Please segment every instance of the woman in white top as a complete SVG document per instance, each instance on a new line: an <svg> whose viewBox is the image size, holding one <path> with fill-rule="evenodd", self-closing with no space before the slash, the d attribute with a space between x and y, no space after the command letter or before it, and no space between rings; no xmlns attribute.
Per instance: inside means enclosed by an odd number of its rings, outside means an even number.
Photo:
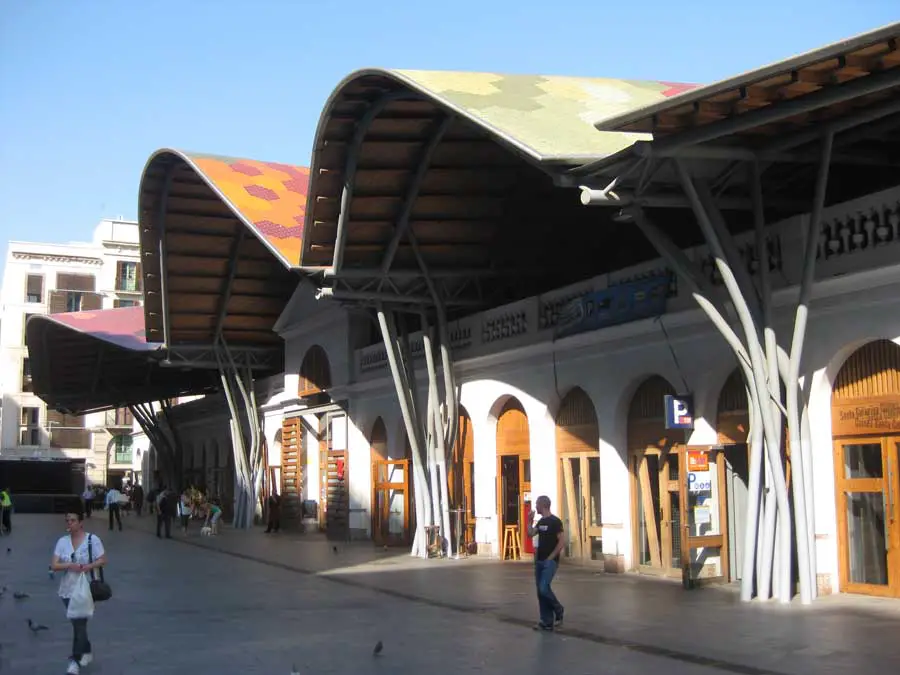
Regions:
<svg viewBox="0 0 900 675"><path fill-rule="evenodd" d="M65 515L66 527L68 534L60 538L56 544L51 564L52 570L65 572L59 587L58 593L66 607L81 573L93 574L94 569L104 566L107 560L102 542L98 536L85 532L82 512L72 512ZM77 675L80 671L80 667L88 665L93 659L91 648L87 633L87 619L72 619L73 631L73 646L66 675Z"/></svg>

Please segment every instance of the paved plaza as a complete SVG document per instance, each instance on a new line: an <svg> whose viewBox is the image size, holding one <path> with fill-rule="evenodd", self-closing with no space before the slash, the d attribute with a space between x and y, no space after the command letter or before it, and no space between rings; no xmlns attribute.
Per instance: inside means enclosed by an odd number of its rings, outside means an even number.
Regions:
<svg viewBox="0 0 900 675"><path fill-rule="evenodd" d="M116 597L99 607L89 629L97 660L82 673L128 674L190 672L289 675L293 663L300 673L557 673L595 675L665 672L669 675L741 673L749 675L854 674L896 672L900 659L900 602L841 596L826 598L809 608L739 603L733 591L712 589L684 592L678 584L628 575L608 575L565 566L556 587L567 608L565 633L551 635L534 632L535 604L528 563L500 563L485 559L421 561L362 542L333 544L316 535L244 533L227 530L214 539L177 533L174 540L159 540L151 534L151 518L127 517L124 532L107 532L104 519L95 516L87 527L105 539L111 562L107 574ZM0 540L0 584L9 587L0 604L0 672L35 675L64 673L72 633L46 569L54 541L63 531L62 516L16 515L14 535ZM26 624L28 617L48 626L49 630L32 636ZM372 648L380 640L385 644L383 654L373 658ZM29 593L29 599L14 600L13 592Z"/></svg>

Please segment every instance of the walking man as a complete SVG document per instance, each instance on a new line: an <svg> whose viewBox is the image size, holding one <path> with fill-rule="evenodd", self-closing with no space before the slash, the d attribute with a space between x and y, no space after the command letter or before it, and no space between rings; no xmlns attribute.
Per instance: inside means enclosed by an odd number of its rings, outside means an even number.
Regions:
<svg viewBox="0 0 900 675"><path fill-rule="evenodd" d="M550 631L562 625L564 612L564 608L551 589L551 584L557 570L561 553L565 545L565 540L562 521L550 512L551 500L543 494L536 501L536 508L540 519L533 525L535 513L529 511L527 533L529 537L538 536L538 544L535 553L535 580L539 604L540 619L536 629Z"/></svg>
<svg viewBox="0 0 900 675"><path fill-rule="evenodd" d="M173 516L177 508L178 495L174 492L163 486L156 500L157 521L156 526L156 537L162 538L161 534L163 529L165 530L165 537L171 540L171 528Z"/></svg>
<svg viewBox="0 0 900 675"><path fill-rule="evenodd" d="M105 502L109 512L109 530L112 531L114 526L114 518L118 526L119 531L122 531L121 510L122 493L113 486L107 492Z"/></svg>

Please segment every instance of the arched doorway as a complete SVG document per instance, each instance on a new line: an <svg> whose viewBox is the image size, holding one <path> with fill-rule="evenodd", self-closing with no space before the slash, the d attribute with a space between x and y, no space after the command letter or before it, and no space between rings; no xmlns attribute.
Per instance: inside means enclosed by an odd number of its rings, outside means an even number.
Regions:
<svg viewBox="0 0 900 675"><path fill-rule="evenodd" d="M556 447L560 466L559 473L560 514L563 520L567 538L566 555L576 561L587 562L592 561L603 562L599 441L599 428L593 403L583 390L576 387L570 391L562 401L556 420Z"/></svg>
<svg viewBox="0 0 900 675"><path fill-rule="evenodd" d="M835 379L832 396L832 432L834 439L834 459L841 588L845 591L900 598L900 347L888 340L878 340L864 345L848 358Z"/></svg>
<svg viewBox="0 0 900 675"><path fill-rule="evenodd" d="M380 416L375 422L369 437L372 472L372 538L375 543L381 545L408 545L410 541L410 463L408 456L402 459L390 459L388 451L388 440L386 426Z"/></svg>
<svg viewBox="0 0 900 675"><path fill-rule="evenodd" d="M530 436L527 416L520 402L514 398L510 398L503 407L498 418L496 439L497 455L497 512L499 516L498 541L502 542L504 527L514 525L518 527L523 552L534 553L533 541L527 536L525 517L531 506L531 481Z"/></svg>
<svg viewBox="0 0 900 675"><path fill-rule="evenodd" d="M633 488L633 508L635 528L634 559L639 572L677 576L681 575L681 540L682 510L680 496L681 475L680 450L683 433L665 430L664 396L676 394L675 389L661 376L652 376L641 384L633 396L628 413L628 442Z"/></svg>
<svg viewBox="0 0 900 675"><path fill-rule="evenodd" d="M750 422L746 387L742 371L737 367L725 381L718 397L716 427L718 445L722 448L721 452L724 465L725 505L727 516L727 541L728 575L731 580L741 580L749 481L749 453L748 438Z"/></svg>
<svg viewBox="0 0 900 675"><path fill-rule="evenodd" d="M475 532L474 459L474 437L471 419L464 407L460 406L456 441L451 464L448 468L449 491L451 504L451 524L458 551L475 551ZM457 534L457 518L459 525Z"/></svg>

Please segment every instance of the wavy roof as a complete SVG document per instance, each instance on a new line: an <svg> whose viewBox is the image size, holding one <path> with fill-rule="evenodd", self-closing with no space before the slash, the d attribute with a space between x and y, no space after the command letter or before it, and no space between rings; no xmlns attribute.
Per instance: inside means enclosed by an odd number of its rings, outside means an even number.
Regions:
<svg viewBox="0 0 900 675"><path fill-rule="evenodd" d="M221 197L236 215L249 227L277 254L288 267L296 267L299 261L309 182L309 168L280 163L187 152L171 151L181 156Z"/></svg>
<svg viewBox="0 0 900 675"><path fill-rule="evenodd" d="M105 342L134 351L153 351L160 348L161 344L148 342L146 336L143 306L131 307L48 315L44 318Z"/></svg>

